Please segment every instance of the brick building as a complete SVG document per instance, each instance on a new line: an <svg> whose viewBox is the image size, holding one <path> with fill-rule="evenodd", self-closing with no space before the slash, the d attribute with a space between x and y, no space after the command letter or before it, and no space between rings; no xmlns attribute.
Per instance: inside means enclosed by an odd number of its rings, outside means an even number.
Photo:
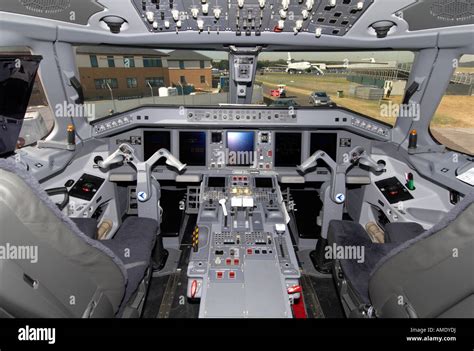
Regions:
<svg viewBox="0 0 474 351"><path fill-rule="evenodd" d="M210 58L197 52L189 50L176 50L169 53L166 59L169 73L169 81L173 86L186 85L193 85L198 90L210 90L212 87L212 63Z"/></svg>
<svg viewBox="0 0 474 351"><path fill-rule="evenodd" d="M162 87L186 85L194 85L195 90L209 90L212 81L211 58L193 51L177 50L167 53L152 49L127 48L102 46L81 46L76 48L76 60L81 82L86 100L93 100L110 99L112 89L113 97L121 99L153 96L158 96L158 88Z"/></svg>

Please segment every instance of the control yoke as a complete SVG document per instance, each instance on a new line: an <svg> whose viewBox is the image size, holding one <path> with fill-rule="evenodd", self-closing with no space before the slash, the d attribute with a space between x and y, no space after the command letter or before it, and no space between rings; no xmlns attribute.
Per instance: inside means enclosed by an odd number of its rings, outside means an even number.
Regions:
<svg viewBox="0 0 474 351"><path fill-rule="evenodd" d="M324 161L330 169L332 177L331 184L331 199L338 204L342 204L345 200L345 175L348 168L347 164L338 165L325 151L318 150L301 164L297 168L301 173L305 173L308 170L316 166L318 160L320 159Z"/></svg>
<svg viewBox="0 0 474 351"><path fill-rule="evenodd" d="M178 171L182 171L186 166L186 164L181 163L168 149L162 148L157 151L147 160L142 162L138 161L133 148L128 144L123 143L119 146L117 150L110 155L103 161L98 161L97 164L100 168L105 169L109 168L114 164L123 162L132 163L138 169L138 164L145 164L151 168L157 161L163 157L167 158L166 159L166 164L177 169Z"/></svg>
<svg viewBox="0 0 474 351"><path fill-rule="evenodd" d="M108 156L105 160L101 160L97 162L98 167L102 169L107 169L111 167L112 165L120 163L125 161L129 163L134 155L134 151L132 147L130 145L126 144L121 144L117 150Z"/></svg>
<svg viewBox="0 0 474 351"><path fill-rule="evenodd" d="M153 166L160 158L165 157L166 159L166 164L177 169L180 173L185 167L186 169L186 165L181 162L172 154L167 149L163 148L161 149L160 149L151 156L146 162L151 166Z"/></svg>
<svg viewBox="0 0 474 351"><path fill-rule="evenodd" d="M335 162L324 151L318 150L312 155L304 161L301 165L297 166L297 170L302 171L300 172L304 173L309 169L316 166L317 159L321 159L325 161L331 169L333 169L337 166Z"/></svg>
<svg viewBox="0 0 474 351"><path fill-rule="evenodd" d="M363 147L357 146L349 152L349 162L345 162L341 164L337 164L326 152L319 150L317 151L302 163L301 165L297 166L297 170L303 173L316 166L316 162L320 159L324 161L330 169L332 174L331 191L331 199L338 204L345 202L345 175L350 168L358 163L368 167L377 172L383 171L384 166L378 163L369 156Z"/></svg>
<svg viewBox="0 0 474 351"><path fill-rule="evenodd" d="M157 151L146 161L140 161L136 156L133 147L128 144L124 143L119 146L117 150L104 160L96 162L98 166L105 169L115 164L122 162L133 164L137 172L137 188L138 200L141 202L146 202L154 197L159 197L159 185L156 180L151 180L151 169L156 162L164 156L166 159L166 164L180 171L181 171L187 166L181 162L166 149L162 148ZM152 187L152 183L156 183L154 188ZM156 211L149 211L153 213Z"/></svg>
<svg viewBox="0 0 474 351"><path fill-rule="evenodd" d="M384 170L384 165L382 164L377 163L374 159L369 156L365 150L365 149L360 146L356 146L350 153L350 161L354 164L358 162L359 164L363 165L372 169L376 172L380 172Z"/></svg>

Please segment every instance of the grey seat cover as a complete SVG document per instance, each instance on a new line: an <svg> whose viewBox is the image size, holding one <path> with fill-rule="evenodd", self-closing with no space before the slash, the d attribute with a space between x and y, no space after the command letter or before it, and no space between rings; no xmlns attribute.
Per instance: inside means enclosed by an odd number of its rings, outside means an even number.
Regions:
<svg viewBox="0 0 474 351"><path fill-rule="evenodd" d="M33 263L26 260L16 261L23 272L34 278L38 278L43 289L67 307L52 311L50 316L64 317L81 315L82 302L98 292L106 295L116 312L123 298L127 279L126 268L114 252L99 242L84 235L70 219L57 209L56 205L51 201L34 177L16 165L14 161L0 159L0 245L38 245L38 263ZM9 260L0 260L0 274L4 285L9 273L5 268ZM82 290L77 288L74 282L82 280L91 284L85 284ZM71 296L82 299L75 305L68 304ZM18 307L16 311L11 311L17 316L24 316L25 311ZM84 291L86 285L94 291ZM0 301L0 306L11 301ZM71 276L72 271L77 276Z"/></svg>
<svg viewBox="0 0 474 351"><path fill-rule="evenodd" d="M371 274L371 278L369 282L369 292L371 301L380 316L400 317L415 316L427 318L432 317L474 317L474 276L473 272L474 262L474 193L470 193L458 204L437 224L417 237L402 244L392 250L378 262Z"/></svg>

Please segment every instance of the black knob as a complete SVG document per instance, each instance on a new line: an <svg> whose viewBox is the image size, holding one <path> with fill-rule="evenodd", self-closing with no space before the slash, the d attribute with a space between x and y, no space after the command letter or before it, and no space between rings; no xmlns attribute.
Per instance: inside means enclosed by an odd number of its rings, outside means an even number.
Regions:
<svg viewBox="0 0 474 351"><path fill-rule="evenodd" d="M103 161L103 158L100 156L96 156L93 161L95 165L96 164L97 164L101 161Z"/></svg>

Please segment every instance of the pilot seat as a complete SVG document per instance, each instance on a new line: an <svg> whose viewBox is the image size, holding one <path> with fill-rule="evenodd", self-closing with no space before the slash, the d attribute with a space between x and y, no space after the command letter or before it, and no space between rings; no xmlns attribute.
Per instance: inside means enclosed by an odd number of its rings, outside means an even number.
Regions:
<svg viewBox="0 0 474 351"><path fill-rule="evenodd" d="M364 247L364 256L362 262L354 259L334 259L333 274L345 313L348 317L425 318L474 317L474 281L471 270L474 263L474 238L473 234L474 220L474 193L473 191L447 213L441 221L428 230L424 230L418 223L395 223L387 225L385 235L385 243L375 243L370 240L365 230L360 224L348 221L334 220L330 222L328 233L328 247Z"/></svg>
<svg viewBox="0 0 474 351"><path fill-rule="evenodd" d="M139 317L145 300L149 280L151 276L150 262L153 249L157 240L158 224L156 220L147 218L129 217L124 221L113 238L109 240L94 240L93 235L97 226L94 219L71 219L58 209L34 177L11 159L0 159L0 244L5 247L38 247L37 260L18 259L14 260L0 260L0 316L28 318L35 317Z"/></svg>

